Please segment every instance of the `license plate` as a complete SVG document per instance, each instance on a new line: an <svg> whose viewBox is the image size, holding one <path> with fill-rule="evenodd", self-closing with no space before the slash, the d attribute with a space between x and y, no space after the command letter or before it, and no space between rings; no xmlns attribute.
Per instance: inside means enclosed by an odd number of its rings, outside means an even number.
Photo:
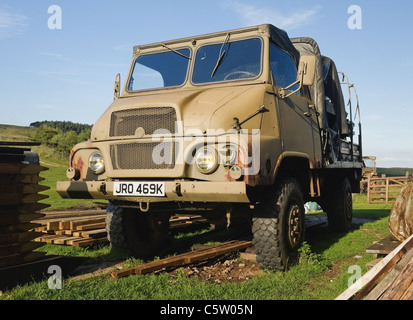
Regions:
<svg viewBox="0 0 413 320"><path fill-rule="evenodd" d="M161 197L165 196L165 182L114 182L114 186L113 195L118 196L142 196L157 197Z"/></svg>

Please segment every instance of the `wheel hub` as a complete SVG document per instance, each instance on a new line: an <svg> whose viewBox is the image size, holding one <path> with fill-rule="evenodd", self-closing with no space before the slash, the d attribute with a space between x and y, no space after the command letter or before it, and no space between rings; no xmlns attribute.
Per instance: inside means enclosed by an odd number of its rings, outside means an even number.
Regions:
<svg viewBox="0 0 413 320"><path fill-rule="evenodd" d="M295 204L290 207L288 218L288 239L289 243L292 248L296 247L299 244L302 232L302 221L300 214L300 210L298 205Z"/></svg>

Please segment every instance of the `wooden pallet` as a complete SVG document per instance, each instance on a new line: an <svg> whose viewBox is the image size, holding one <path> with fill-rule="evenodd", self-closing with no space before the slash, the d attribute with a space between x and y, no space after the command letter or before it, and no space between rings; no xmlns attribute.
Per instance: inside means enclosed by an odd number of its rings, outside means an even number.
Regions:
<svg viewBox="0 0 413 320"><path fill-rule="evenodd" d="M413 235L412 235L399 245L376 264L364 275L340 295L335 300L409 300L413 300Z"/></svg>

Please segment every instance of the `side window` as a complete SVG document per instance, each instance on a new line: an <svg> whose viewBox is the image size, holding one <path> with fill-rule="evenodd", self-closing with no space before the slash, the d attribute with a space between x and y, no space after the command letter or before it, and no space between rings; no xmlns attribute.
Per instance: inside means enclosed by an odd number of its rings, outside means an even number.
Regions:
<svg viewBox="0 0 413 320"><path fill-rule="evenodd" d="M291 84L297 80L297 72L296 67L290 55L283 51L279 48L272 44L270 44L270 68L276 85L280 87L284 88ZM289 90L293 91L299 88L297 83L296 85L292 86ZM299 94L299 92L296 93Z"/></svg>

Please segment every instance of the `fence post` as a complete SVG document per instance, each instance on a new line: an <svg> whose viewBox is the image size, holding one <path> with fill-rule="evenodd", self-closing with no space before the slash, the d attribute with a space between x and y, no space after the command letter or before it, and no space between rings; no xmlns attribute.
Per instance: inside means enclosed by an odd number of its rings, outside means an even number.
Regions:
<svg viewBox="0 0 413 320"><path fill-rule="evenodd" d="M370 185L371 181L370 180L370 176L368 177L367 188L367 201L369 205L370 203Z"/></svg>
<svg viewBox="0 0 413 320"><path fill-rule="evenodd" d="M389 178L387 178L386 181L386 204L388 203L389 197Z"/></svg>

